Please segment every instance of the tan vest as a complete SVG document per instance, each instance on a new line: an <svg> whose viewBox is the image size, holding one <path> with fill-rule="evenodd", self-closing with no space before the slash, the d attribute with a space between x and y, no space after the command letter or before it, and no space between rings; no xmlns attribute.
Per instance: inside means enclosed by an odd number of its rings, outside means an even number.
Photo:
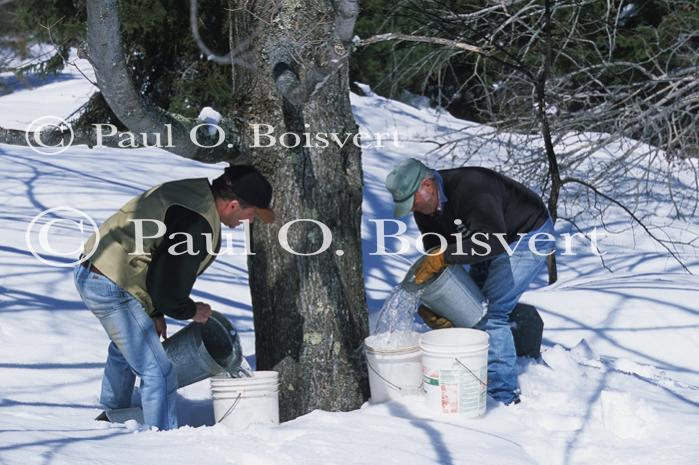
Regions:
<svg viewBox="0 0 699 465"><path fill-rule="evenodd" d="M105 221L99 228L99 242L95 251L91 258L92 264L107 277L132 295L142 304L149 315L153 315L155 311L151 298L147 291L146 278L153 253L162 242L166 234L156 238L147 238L158 233L157 225L151 221L143 221L143 254L131 255L128 254L137 251L135 237L135 224L128 220L153 219L163 222L168 208L174 205L179 205L200 214L209 224L212 230L211 249L215 252L220 244L221 222L215 206L215 202L207 178L173 181L156 186L125 204L121 209ZM201 274L216 257L207 253L196 274ZM94 233L83 246L85 255L91 251L97 238Z"/></svg>

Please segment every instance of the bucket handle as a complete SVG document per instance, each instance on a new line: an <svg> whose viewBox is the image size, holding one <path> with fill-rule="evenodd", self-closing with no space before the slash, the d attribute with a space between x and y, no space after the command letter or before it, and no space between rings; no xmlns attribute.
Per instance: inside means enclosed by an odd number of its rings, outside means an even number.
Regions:
<svg viewBox="0 0 699 465"><path fill-rule="evenodd" d="M222 416L218 422L220 423L236 408L240 401L243 394L239 393L237 397L230 407L228 409L224 415Z"/></svg>
<svg viewBox="0 0 699 465"><path fill-rule="evenodd" d="M463 363L457 358L459 357L455 357L454 360L469 372L482 386L487 388L487 383L483 382L478 376Z"/></svg>
<svg viewBox="0 0 699 465"><path fill-rule="evenodd" d="M369 360L367 360L367 364L370 369L381 379L388 385L394 389L398 391L403 391L404 388L393 383L380 374L378 370L376 370ZM410 389L413 390L418 391L422 386L422 382L418 387L414 388Z"/></svg>

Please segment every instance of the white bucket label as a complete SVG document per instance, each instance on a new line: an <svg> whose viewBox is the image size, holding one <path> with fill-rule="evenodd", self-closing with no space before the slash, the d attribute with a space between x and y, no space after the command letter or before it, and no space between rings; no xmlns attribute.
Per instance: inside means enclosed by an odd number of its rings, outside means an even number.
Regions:
<svg viewBox="0 0 699 465"><path fill-rule="evenodd" d="M436 384L440 387L442 413L456 413L468 411L477 410L484 406L486 401L486 387L484 383L487 375L487 368L482 368L477 374L480 379L476 379L473 374L463 369L443 370L439 370L439 378Z"/></svg>

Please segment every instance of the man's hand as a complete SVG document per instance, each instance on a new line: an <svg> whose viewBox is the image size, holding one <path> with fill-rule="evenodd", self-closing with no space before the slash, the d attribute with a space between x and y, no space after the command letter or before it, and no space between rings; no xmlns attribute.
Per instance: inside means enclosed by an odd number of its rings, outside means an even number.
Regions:
<svg viewBox="0 0 699 465"><path fill-rule="evenodd" d="M441 271L447 266L444 259L444 254L442 252L432 255L426 255L415 272L415 283L419 285L427 281L435 274Z"/></svg>
<svg viewBox="0 0 699 465"><path fill-rule="evenodd" d="M203 302L196 302L196 312L192 319L194 321L198 323L205 323L211 315L212 311L211 306Z"/></svg>
<svg viewBox="0 0 699 465"><path fill-rule="evenodd" d="M156 333L165 340L167 340L167 325L164 316L161 316L153 318L153 322L155 327Z"/></svg>
<svg viewBox="0 0 699 465"><path fill-rule="evenodd" d="M438 315L433 312L427 307L421 304L418 310L418 314L428 326L432 329L444 329L453 327L453 323L446 318Z"/></svg>

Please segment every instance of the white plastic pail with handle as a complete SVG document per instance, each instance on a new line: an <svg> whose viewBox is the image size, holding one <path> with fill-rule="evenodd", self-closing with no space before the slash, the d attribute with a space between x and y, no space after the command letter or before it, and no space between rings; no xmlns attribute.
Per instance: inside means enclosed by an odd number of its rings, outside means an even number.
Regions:
<svg viewBox="0 0 699 465"><path fill-rule="evenodd" d="M381 339L376 336L370 336L365 339L365 353L367 361L372 404L400 398L406 395L422 395L422 362L417 335L412 343L404 346L396 347L385 346L380 343Z"/></svg>
<svg viewBox="0 0 699 465"><path fill-rule="evenodd" d="M463 328L451 328L429 331L420 337L419 345L422 355L424 389L426 393L426 403L432 411L449 414L458 414L468 417L475 417L483 415L486 409L487 379L488 333L479 330Z"/></svg>
<svg viewBox="0 0 699 465"><path fill-rule="evenodd" d="M230 378L225 375L219 375L211 378L210 381L215 421L223 424L230 429L236 431L241 431L254 424L263 424L272 425L279 424L279 399L278 395L279 375L277 371L255 371L252 377Z"/></svg>

